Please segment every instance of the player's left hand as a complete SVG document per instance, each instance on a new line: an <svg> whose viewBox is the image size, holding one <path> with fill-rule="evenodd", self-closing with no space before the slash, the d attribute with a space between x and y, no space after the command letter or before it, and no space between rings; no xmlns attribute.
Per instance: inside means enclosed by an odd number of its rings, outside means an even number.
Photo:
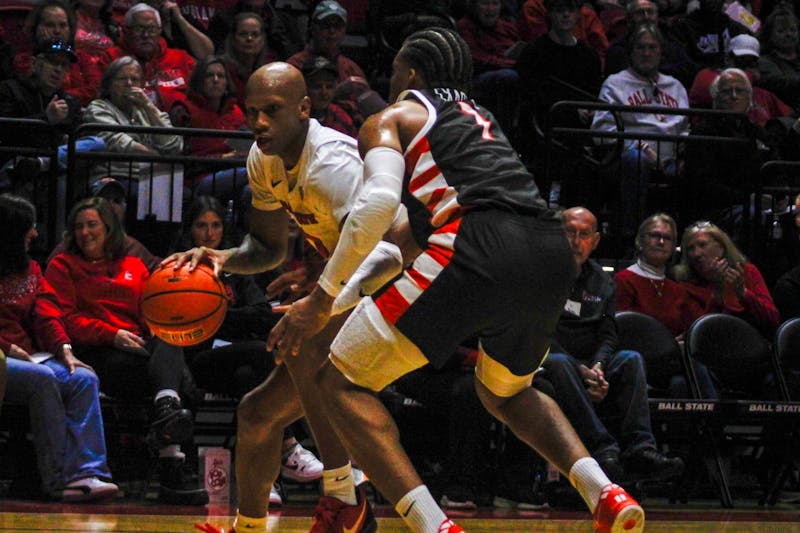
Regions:
<svg viewBox="0 0 800 533"><path fill-rule="evenodd" d="M277 348L279 358L284 359L288 356L296 356L303 340L312 336L322 330L330 319L331 308L334 299L317 285L314 290L307 296L295 302L289 306L277 306L272 309L276 312L284 311L284 315L271 331L267 343L267 350L271 351Z"/></svg>

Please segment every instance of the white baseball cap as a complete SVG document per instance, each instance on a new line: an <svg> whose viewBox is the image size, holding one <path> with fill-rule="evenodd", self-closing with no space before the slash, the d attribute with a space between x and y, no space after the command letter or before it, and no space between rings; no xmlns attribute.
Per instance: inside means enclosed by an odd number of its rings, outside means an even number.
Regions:
<svg viewBox="0 0 800 533"><path fill-rule="evenodd" d="M741 34L731 38L729 47L730 52L737 56L749 55L756 57L760 57L760 43L755 37L745 34Z"/></svg>

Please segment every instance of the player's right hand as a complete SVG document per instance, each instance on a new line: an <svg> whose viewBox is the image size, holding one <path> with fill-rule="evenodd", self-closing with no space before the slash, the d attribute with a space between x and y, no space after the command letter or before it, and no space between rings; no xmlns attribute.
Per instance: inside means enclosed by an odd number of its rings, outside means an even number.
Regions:
<svg viewBox="0 0 800 533"><path fill-rule="evenodd" d="M206 247L196 247L184 252L175 253L167 257L159 264L159 268L163 268L171 263L174 270L178 270L185 264L189 263L189 271L193 271L199 263L206 263L212 267L216 276L220 276L224 265L230 257L230 252L227 250L218 250Z"/></svg>

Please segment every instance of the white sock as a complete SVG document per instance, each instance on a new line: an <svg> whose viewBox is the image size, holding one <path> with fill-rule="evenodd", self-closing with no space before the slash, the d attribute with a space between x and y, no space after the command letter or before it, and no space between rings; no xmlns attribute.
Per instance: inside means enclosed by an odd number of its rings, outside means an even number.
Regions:
<svg viewBox="0 0 800 533"><path fill-rule="evenodd" d="M246 517L237 512L237 515L233 525L237 532L238 533L247 531L266 532L267 530L267 517L257 518Z"/></svg>
<svg viewBox="0 0 800 533"><path fill-rule="evenodd" d="M334 469L323 471L323 495L336 498L349 505L356 505L357 501L352 471L351 463L348 463L344 466Z"/></svg>
<svg viewBox="0 0 800 533"><path fill-rule="evenodd" d="M160 399L164 397L173 397L180 401L180 397L176 390L170 389L162 389L157 392L154 398L154 403Z"/></svg>
<svg viewBox="0 0 800 533"><path fill-rule="evenodd" d="M163 448L159 449L159 458L172 458L185 459L185 455L180 449L180 445L176 444L171 444L173 445L168 445Z"/></svg>
<svg viewBox="0 0 800 533"><path fill-rule="evenodd" d="M425 485L421 485L413 489L400 499L395 507L395 509L409 528L418 533L439 533L441 524L448 520L441 508L437 505L431 494Z"/></svg>
<svg viewBox="0 0 800 533"><path fill-rule="evenodd" d="M574 463L569 472L569 479L571 483L578 491L586 503L593 514L597 505L602 489L611 482L594 458L590 457L584 457Z"/></svg>

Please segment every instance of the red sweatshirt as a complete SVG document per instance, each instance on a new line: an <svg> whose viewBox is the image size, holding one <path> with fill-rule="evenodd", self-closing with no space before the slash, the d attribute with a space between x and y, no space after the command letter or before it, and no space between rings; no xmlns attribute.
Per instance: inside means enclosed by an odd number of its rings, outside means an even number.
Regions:
<svg viewBox="0 0 800 533"><path fill-rule="evenodd" d="M149 330L141 316L140 303L142 292L149 275L148 270L139 258L127 256L115 261L91 262L76 254L63 253L54 257L47 266L46 276L57 293L64 312L66 328L74 342L81 345L111 346L119 329L125 329L143 337L149 337Z"/></svg>
<svg viewBox="0 0 800 533"><path fill-rule="evenodd" d="M190 75L196 63L195 59L185 50L172 48L168 48L165 40L161 37L159 51L151 58L145 62L137 58L143 69L146 89L151 92L156 81L159 93L155 102L160 109L167 112L171 109L173 103L184 98ZM129 55L135 57L127 48L123 37L120 46L115 46L107 50L100 56L99 66L103 72L111 62L121 57Z"/></svg>
<svg viewBox="0 0 800 533"><path fill-rule="evenodd" d="M634 271L634 266L616 274L614 278L616 285L616 311L636 311L652 316L668 327L671 332L676 336L684 332L691 324L694 319L701 314L689 299L685 288L680 284L668 278L658 280L646 277Z"/></svg>
<svg viewBox="0 0 800 533"><path fill-rule="evenodd" d="M764 280L758 269L751 263L746 263L744 267L745 297L741 302L731 286L727 284L723 296L723 304L717 304L714 298L714 284L697 277L693 277L680 283L686 288L690 300L702 310L695 318L707 313L726 313L734 315L747 321L769 336L773 334L780 321L779 313L774 303Z"/></svg>
<svg viewBox="0 0 800 533"><path fill-rule="evenodd" d="M16 274L0 278L0 348L7 354L11 345L15 344L30 354L41 351L56 353L61 346L71 342L64 327L62 311L58 304L58 299L53 289L44 277L38 264L31 260L28 272L21 274Z"/></svg>

